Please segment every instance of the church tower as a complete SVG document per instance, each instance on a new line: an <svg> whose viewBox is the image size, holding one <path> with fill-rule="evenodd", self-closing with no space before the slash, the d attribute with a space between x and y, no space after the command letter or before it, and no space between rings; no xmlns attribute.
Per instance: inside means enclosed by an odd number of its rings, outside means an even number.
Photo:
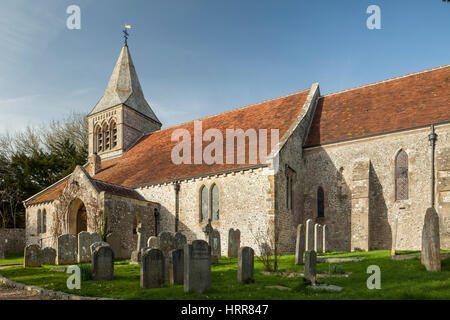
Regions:
<svg viewBox="0 0 450 320"><path fill-rule="evenodd" d="M120 156L136 143L139 138L146 134L159 130L162 125L147 102L142 91L130 54L127 44L126 43L122 49L104 94L88 116L89 138L89 157L95 153L100 156L102 160Z"/></svg>

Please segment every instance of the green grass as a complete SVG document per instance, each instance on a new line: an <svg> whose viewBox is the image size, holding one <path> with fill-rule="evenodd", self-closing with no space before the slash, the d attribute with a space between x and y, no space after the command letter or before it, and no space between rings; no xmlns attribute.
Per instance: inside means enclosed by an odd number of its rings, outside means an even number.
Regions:
<svg viewBox="0 0 450 320"><path fill-rule="evenodd" d="M349 278L331 278L319 279L320 282L345 287L342 293L314 292L306 288L302 278L290 278L279 275L264 275L259 272L265 268L259 262L255 261L255 283L245 285L237 282L237 259L222 258L219 263L212 266L212 290L204 294L184 293L183 286L170 286L167 282L165 288L151 289L144 289L139 287L139 265L128 265L118 261L115 265L114 281L82 281L80 290L69 290L66 286L66 281L69 275L64 273L53 272L49 270L53 266L45 266L38 268L13 267L0 270L0 274L12 280L49 289L82 295L123 299L260 299L265 300L276 299L280 300L289 299L450 299L450 259L442 260L442 272L436 273L427 272L421 264L419 259L393 261L389 259L390 251L372 251L370 252L338 253L326 253L325 256L354 257L365 257L365 260L358 262L348 262L336 264L339 268L352 273ZM378 265L381 269L381 290L367 290L366 281L369 276L366 272L368 265ZM296 271L303 270L303 266L294 266L294 256L282 256L280 260L280 269ZM279 285L289 287L293 291L284 291L263 288L271 285ZM327 272L331 269L329 263L318 263L317 268Z"/></svg>
<svg viewBox="0 0 450 320"><path fill-rule="evenodd" d="M0 259L0 265L17 264L23 264L24 260L23 254L5 254L5 259Z"/></svg>

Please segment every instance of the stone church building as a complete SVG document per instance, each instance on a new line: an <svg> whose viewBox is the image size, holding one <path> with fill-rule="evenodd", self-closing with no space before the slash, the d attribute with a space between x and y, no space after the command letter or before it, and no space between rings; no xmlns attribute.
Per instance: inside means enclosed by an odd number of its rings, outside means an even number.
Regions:
<svg viewBox="0 0 450 320"><path fill-rule="evenodd" d="M56 247L56 237L63 233L77 234L81 231L100 231L105 221L109 234L108 239L117 257L129 258L137 243L136 226L141 222L146 237L165 231L182 231L189 240L206 239L202 230L209 219L221 235L222 254L226 254L229 228L241 229L241 245L257 249L257 239L276 237L282 254L293 254L297 225L309 219L328 227L327 249L343 251L387 249L416 250L421 248L421 233L426 209L434 203L440 217L441 249L450 249L450 65L327 95L321 95L318 83L300 92L201 119L201 133L214 128L225 135L227 129L242 129L249 137L239 142L247 151L244 161L205 163L174 163L171 153L180 140L172 138L176 129L184 129L195 137L195 121L163 129L160 121L145 99L127 45L122 50L104 94L88 116L89 130L89 162L83 166L78 166L73 173L25 201L27 242ZM251 130L278 130L279 142L272 146L269 142L266 161L249 162ZM434 155L430 144L431 124L437 136ZM202 147L206 148L211 142L203 137Z"/></svg>

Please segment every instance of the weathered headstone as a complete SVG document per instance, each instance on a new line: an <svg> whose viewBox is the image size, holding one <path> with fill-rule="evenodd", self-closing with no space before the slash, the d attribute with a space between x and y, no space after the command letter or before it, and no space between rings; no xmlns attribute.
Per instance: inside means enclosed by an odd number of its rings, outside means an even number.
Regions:
<svg viewBox="0 0 450 320"><path fill-rule="evenodd" d="M41 263L45 265L55 265L56 263L56 250L53 248L50 247L46 247L41 250Z"/></svg>
<svg viewBox="0 0 450 320"><path fill-rule="evenodd" d="M296 265L302 265L303 263L303 256L305 248L305 228L303 224L299 224L297 227L296 241L295 262Z"/></svg>
<svg viewBox="0 0 450 320"><path fill-rule="evenodd" d="M38 244L27 245L24 251L24 267L40 267L41 265L41 250Z"/></svg>
<svg viewBox="0 0 450 320"><path fill-rule="evenodd" d="M238 252L240 247L240 230L238 229L234 230L232 227L230 230L229 228L228 241L228 257L232 257L235 258L238 256Z"/></svg>
<svg viewBox="0 0 450 320"><path fill-rule="evenodd" d="M322 226L319 224L315 224L314 229L314 251L316 251L316 253L321 252L322 252Z"/></svg>
<svg viewBox="0 0 450 320"><path fill-rule="evenodd" d="M323 225L322 230L322 252L325 253L327 252L327 243L328 231L328 227L327 225Z"/></svg>
<svg viewBox="0 0 450 320"><path fill-rule="evenodd" d="M312 219L308 219L306 222L306 236L305 251L309 251L314 249L314 223Z"/></svg>
<svg viewBox="0 0 450 320"><path fill-rule="evenodd" d="M211 247L211 261L212 263L216 263L220 260L221 256L221 247L220 234L218 230L217 229L213 229L213 231L209 233L209 244Z"/></svg>
<svg viewBox="0 0 450 320"><path fill-rule="evenodd" d="M146 250L142 253L140 271L140 286L143 288L159 288L164 286L165 277L164 274L165 267L164 266L165 262L164 256L161 250L152 248Z"/></svg>
<svg viewBox="0 0 450 320"><path fill-rule="evenodd" d="M147 242L147 248L154 248L159 249L160 245L159 244L159 238L155 236L151 236L151 238L150 236Z"/></svg>
<svg viewBox="0 0 450 320"><path fill-rule="evenodd" d="M165 265L164 263L165 271L165 279L169 279L169 267L171 262L171 258L169 254L171 250L175 249L174 236L171 232L164 231L159 234L158 239L159 237L159 243L160 247L159 248L163 253L165 260Z"/></svg>
<svg viewBox="0 0 450 320"><path fill-rule="evenodd" d="M316 280L316 263L317 259L316 252L312 250L310 250L305 252L305 260L304 275L305 279L309 280L313 284L315 284Z"/></svg>
<svg viewBox="0 0 450 320"><path fill-rule="evenodd" d="M184 249L175 249L169 252L170 259L169 272L169 276L170 284L175 285L183 284L184 278Z"/></svg>
<svg viewBox="0 0 450 320"><path fill-rule="evenodd" d="M422 241L421 262L425 267L427 271L441 271L440 250L439 218L438 214L434 208L428 208L426 212L424 220L424 224L422 232Z"/></svg>
<svg viewBox="0 0 450 320"><path fill-rule="evenodd" d="M77 240L75 235L69 234L61 234L57 239L57 264L59 265L76 264L77 260Z"/></svg>
<svg viewBox="0 0 450 320"><path fill-rule="evenodd" d="M174 249L184 249L184 247L187 243L187 239L185 235L184 234L180 232L176 232L174 238Z"/></svg>
<svg viewBox="0 0 450 320"><path fill-rule="evenodd" d="M242 283L250 283L254 282L254 250L249 247L241 247L238 252L238 281Z"/></svg>
<svg viewBox="0 0 450 320"><path fill-rule="evenodd" d="M92 280L112 280L114 275L114 255L113 251L109 245L107 246L100 245L96 247L92 255Z"/></svg>
<svg viewBox="0 0 450 320"><path fill-rule="evenodd" d="M186 244L184 251L184 292L192 292L203 293L211 288L211 248L206 241L200 240L195 240L190 244Z"/></svg>
<svg viewBox="0 0 450 320"><path fill-rule="evenodd" d="M90 245L90 249L91 257L93 253L97 247L102 246L110 246L110 244L106 242L100 241L98 242L96 242Z"/></svg>
<svg viewBox="0 0 450 320"><path fill-rule="evenodd" d="M142 223L139 223L137 229L136 227L136 231L138 236L137 243L137 248L136 250L132 252L131 259L131 263L138 264L136 263L140 263L141 259L141 251L145 246L145 242L144 233L145 233L143 228Z"/></svg>
<svg viewBox="0 0 450 320"><path fill-rule="evenodd" d="M96 232L90 233L86 231L83 231L78 234L78 255L77 260L79 263L86 262L90 262L91 260L91 256L90 247L93 243L100 242L102 241L101 236L100 234Z"/></svg>

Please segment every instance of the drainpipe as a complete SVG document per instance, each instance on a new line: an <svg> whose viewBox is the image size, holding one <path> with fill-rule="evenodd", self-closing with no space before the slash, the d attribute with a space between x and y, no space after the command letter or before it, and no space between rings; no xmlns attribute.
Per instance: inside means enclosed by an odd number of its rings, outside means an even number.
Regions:
<svg viewBox="0 0 450 320"><path fill-rule="evenodd" d="M431 207L434 208L435 206L435 146L437 138L437 134L436 134L434 129L434 125L431 125L431 134L429 134L429 138L430 144L432 148L431 155Z"/></svg>
<svg viewBox="0 0 450 320"><path fill-rule="evenodd" d="M174 184L175 196L175 232L178 232L179 216L179 194L180 186L178 182Z"/></svg>

